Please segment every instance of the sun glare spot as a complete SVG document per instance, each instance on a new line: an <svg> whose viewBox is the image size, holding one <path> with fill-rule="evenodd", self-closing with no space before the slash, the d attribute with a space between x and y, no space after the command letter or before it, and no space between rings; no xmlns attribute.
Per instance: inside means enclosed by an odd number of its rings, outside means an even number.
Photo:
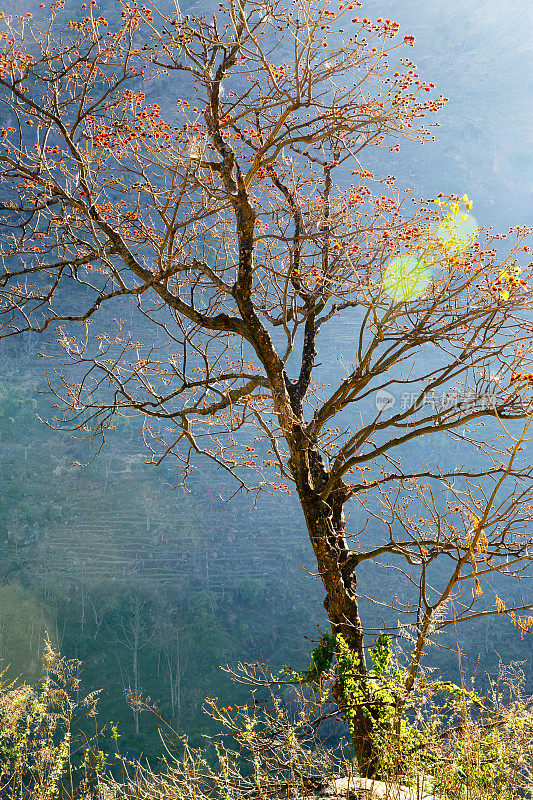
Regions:
<svg viewBox="0 0 533 800"><path fill-rule="evenodd" d="M389 263L383 276L383 288L387 295L395 301L405 302L415 299L424 293L431 282L431 271L423 261L413 256L404 254L393 258Z"/></svg>

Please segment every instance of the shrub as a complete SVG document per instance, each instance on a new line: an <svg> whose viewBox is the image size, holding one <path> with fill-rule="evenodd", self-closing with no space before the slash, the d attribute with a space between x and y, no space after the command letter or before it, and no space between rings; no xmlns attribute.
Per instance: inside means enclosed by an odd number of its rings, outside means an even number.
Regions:
<svg viewBox="0 0 533 800"><path fill-rule="evenodd" d="M333 677L325 672L331 666L333 641L326 638L315 652L309 672L295 673L285 669L275 674L262 664L240 664L231 676L252 689L251 703L236 708L221 705L216 698L206 699L205 710L220 726L220 734L207 738L205 748L193 748L160 717L161 723L171 734L165 741L165 754L157 766L120 756L117 729L109 725L121 777L111 775L108 756L99 748L100 734L90 741L74 735L80 717L96 715L96 692L75 703L73 696L78 692L80 662L63 659L46 642L43 677L37 686L0 683L0 798L8 800L89 800L226 800L310 797L342 777L358 782L349 745L327 746L319 735L322 723L340 713L330 694ZM399 732L390 712L399 668L384 637L373 653L374 693L370 712L378 715L376 749L380 756L379 771L386 790L395 791L400 783L412 787L412 798L433 797L443 800L515 800L533 797L533 717L531 700L523 696L524 675L518 664L500 668L483 697L472 689L441 681L421 681L413 694L413 701ZM342 641L336 648L340 669L347 664Z"/></svg>

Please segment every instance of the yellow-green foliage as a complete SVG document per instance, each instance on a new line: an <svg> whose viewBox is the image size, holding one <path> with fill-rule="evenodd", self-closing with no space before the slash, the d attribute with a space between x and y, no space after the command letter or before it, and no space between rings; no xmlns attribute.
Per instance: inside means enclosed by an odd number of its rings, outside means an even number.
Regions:
<svg viewBox="0 0 533 800"><path fill-rule="evenodd" d="M405 782L434 788L440 800L508 800L531 796L533 773L533 713L531 701L522 697L524 677L517 666L501 667L498 676L490 682L491 689L484 698L472 688L442 680L418 681L409 695L405 694L407 674L401 669L393 653L390 637L384 633L379 635L371 649L371 668L362 676L358 655L350 649L341 635L328 633L323 635L313 652L308 670L289 673L294 681L321 686L320 698L327 697L326 681L334 678L341 681L344 701L343 712L355 746L355 725L358 714L370 720L369 728L376 754L375 777L396 783Z"/></svg>
<svg viewBox="0 0 533 800"><path fill-rule="evenodd" d="M79 662L60 659L46 639L43 656L43 677L35 688L25 684L0 684L0 782L2 798L30 798L34 800L51 800L59 795L65 780L71 776L71 729L74 713L81 707L93 714L95 697L91 696L78 705L71 698L79 683Z"/></svg>
<svg viewBox="0 0 533 800"><path fill-rule="evenodd" d="M348 753L326 747L317 737L318 722L329 708L323 669L330 658L329 639L313 660L320 691L308 691L302 680L293 679L293 686L279 689L279 681L258 665L243 665L235 677L268 694L245 707L220 706L216 700L206 700L206 712L220 725L221 735L210 742L215 759L207 757L206 750L188 748L187 741L167 742L167 755L157 769L113 755L113 761L122 767L120 780L112 777L108 765L109 748L101 749L99 738L80 747L73 734L73 721L78 712L95 714L93 694L77 704L72 699L79 686L79 662L62 660L47 642L44 652L43 676L37 687L0 683L0 797L4 800L197 800L235 800L244 796L261 800L297 799L313 794L337 777L353 776L353 763ZM409 736L403 734L400 760L389 710L401 677L390 648L390 642L381 636L373 650L369 689L362 689L357 661L342 639L336 639L337 676L343 676L346 700L353 711L361 696L376 723L381 751L381 778L391 786L391 797L400 782L428 793L432 789L439 800L532 800L533 718L530 701L521 695L523 677L517 667L502 669L485 696L443 681L417 685L409 723ZM110 725L109 743L118 749L119 733Z"/></svg>

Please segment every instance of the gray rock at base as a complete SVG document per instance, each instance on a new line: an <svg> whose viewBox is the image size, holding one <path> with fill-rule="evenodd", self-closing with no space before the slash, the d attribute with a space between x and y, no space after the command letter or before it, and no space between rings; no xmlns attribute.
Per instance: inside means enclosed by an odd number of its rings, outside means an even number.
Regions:
<svg viewBox="0 0 533 800"><path fill-rule="evenodd" d="M396 783L391 783L354 776L334 780L329 786L322 788L312 800L326 800L330 798L338 800L440 800L437 796L431 792L420 790L415 787L402 786Z"/></svg>

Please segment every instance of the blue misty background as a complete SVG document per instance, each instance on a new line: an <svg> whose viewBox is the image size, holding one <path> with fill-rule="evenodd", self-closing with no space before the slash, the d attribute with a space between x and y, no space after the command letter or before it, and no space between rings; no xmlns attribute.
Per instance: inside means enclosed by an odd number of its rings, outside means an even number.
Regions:
<svg viewBox="0 0 533 800"><path fill-rule="evenodd" d="M223 477L209 464L199 464L187 490L172 488L176 481L167 466L148 467L136 423L123 423L110 437L105 450L89 468L74 467L72 461L85 461L89 452L85 442L52 432L37 420L50 414L49 400L38 393L45 388L42 360L38 359L39 341L31 336L1 345L0 360L0 656L11 673L36 678L45 631L66 655L84 661L82 692L102 688L101 715L119 722L126 745L133 751L158 751L157 722L146 713L136 719L126 704L123 692L136 686L156 701L163 715L195 742L208 724L200 709L207 694L234 703L243 697L217 666L242 659L263 660L277 666L290 660L296 668L307 665L311 638L324 621L320 583L306 575L315 565L299 510L292 498L260 498L252 510L249 498L239 497L225 506ZM527 224L533 217L532 105L531 4L525 0L460 0L444 5L436 0L378 1L364 3L365 15L397 18L404 32L416 35L416 48L408 51L426 80L432 80L450 100L435 130L436 141L423 147L404 144L399 154L372 154L367 163L378 172L396 175L399 186L412 186L415 196L434 197L439 192L469 193L479 224L501 230L512 224ZM466 643L472 669L490 667L497 660L527 659L531 653L531 637L522 641L508 625L486 624L471 630ZM340 354L352 341L350 329L331 330L330 352ZM445 651L434 651L432 661L450 673L456 665ZM383 578L370 568L366 580L383 588ZM37 12L37 6L16 3L9 10ZM205 12L205 3L197 3L182 10ZM103 13L113 8L113 0L100 1ZM448 462L455 455L444 450L439 455ZM533 690L533 674L528 666L528 687Z"/></svg>

